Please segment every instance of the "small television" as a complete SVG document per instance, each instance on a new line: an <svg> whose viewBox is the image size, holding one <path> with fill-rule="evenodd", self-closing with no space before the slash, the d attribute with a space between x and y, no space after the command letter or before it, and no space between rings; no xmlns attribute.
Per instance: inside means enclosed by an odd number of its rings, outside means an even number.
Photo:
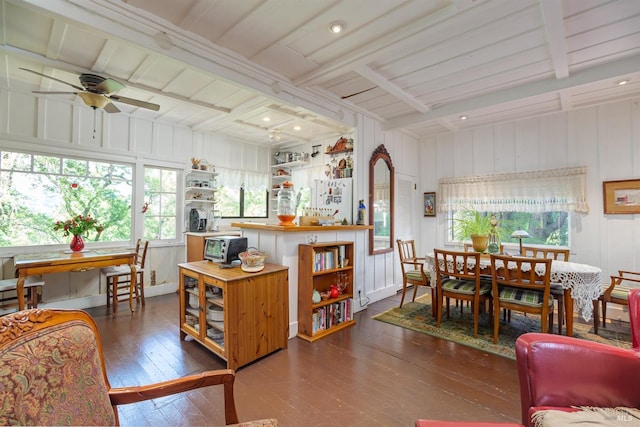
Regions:
<svg viewBox="0 0 640 427"><path fill-rule="evenodd" d="M205 239L204 252L204 259L214 262L225 264L230 264L234 261L239 259L238 254L247 250L247 237L231 236L214 236Z"/></svg>

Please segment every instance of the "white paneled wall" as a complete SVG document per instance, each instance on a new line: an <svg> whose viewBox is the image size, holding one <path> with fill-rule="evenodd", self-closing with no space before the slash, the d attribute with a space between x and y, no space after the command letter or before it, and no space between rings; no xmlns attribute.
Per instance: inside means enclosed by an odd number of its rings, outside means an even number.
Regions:
<svg viewBox="0 0 640 427"><path fill-rule="evenodd" d="M239 141L228 141L214 135L207 135L195 132L190 129L152 121L145 110L140 116L129 116L125 114L108 114L101 110L95 111L83 105L56 97L38 97L0 87L0 148L62 154L73 154L103 159L110 159L143 165L156 165L183 169L189 166L191 157L204 158L218 166L226 168L240 168L255 171L269 171L269 150L265 147ZM105 304L104 278L96 271L82 273L61 273L44 277L48 285L43 292L45 302L68 308L83 308ZM147 295L174 291L178 283L177 264L185 260L185 252L183 244L150 247L147 260L146 286L151 284L151 271L155 271L155 282L157 286L148 288ZM13 277L12 250L0 248L0 278ZM29 247L21 252L30 252Z"/></svg>
<svg viewBox="0 0 640 427"><path fill-rule="evenodd" d="M640 116L639 99L610 104L473 130L446 134L423 141L419 148L421 168L420 181L421 191L437 191L439 178L559 168L583 165L587 165L587 198L590 210L588 214L573 214L571 220L571 260L602 267L604 281L608 281L608 276L620 269L639 270L640 266L640 247L636 242L640 241L640 215L607 215L603 214L602 181L640 178ZM446 214L438 212L436 218L420 218L421 250L445 246Z"/></svg>

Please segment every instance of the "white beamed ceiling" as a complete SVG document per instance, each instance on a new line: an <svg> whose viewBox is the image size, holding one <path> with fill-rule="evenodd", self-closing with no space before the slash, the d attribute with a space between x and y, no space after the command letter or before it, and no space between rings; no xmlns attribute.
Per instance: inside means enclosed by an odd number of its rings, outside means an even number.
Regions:
<svg viewBox="0 0 640 427"><path fill-rule="evenodd" d="M24 67L78 85L77 74L88 72L114 78L127 86L118 95L160 104L158 113L117 102L123 113L262 144L281 145L347 133L354 124L354 111L379 119L385 129L401 129L421 139L444 132L537 116L640 96L640 0L225 0L0 0L0 85L17 92L73 90L69 86L18 69ZM330 22L343 22L344 30L339 36L328 32ZM268 132L280 129L280 143L269 141ZM69 102L83 103L76 95L37 95L65 97ZM624 78L629 84L617 85Z"/></svg>

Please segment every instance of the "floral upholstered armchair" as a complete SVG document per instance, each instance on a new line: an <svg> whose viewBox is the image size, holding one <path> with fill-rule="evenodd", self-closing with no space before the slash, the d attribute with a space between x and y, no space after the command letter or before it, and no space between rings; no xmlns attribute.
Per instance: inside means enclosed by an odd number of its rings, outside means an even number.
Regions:
<svg viewBox="0 0 640 427"><path fill-rule="evenodd" d="M231 370L210 371L150 385L114 388L110 386L106 373L101 342L95 322L86 312L74 310L31 309L0 317L0 425L118 425L117 405L143 401L212 385L224 385L225 424L238 423L233 392L235 373ZM274 419L239 424L243 426L269 426L278 425Z"/></svg>

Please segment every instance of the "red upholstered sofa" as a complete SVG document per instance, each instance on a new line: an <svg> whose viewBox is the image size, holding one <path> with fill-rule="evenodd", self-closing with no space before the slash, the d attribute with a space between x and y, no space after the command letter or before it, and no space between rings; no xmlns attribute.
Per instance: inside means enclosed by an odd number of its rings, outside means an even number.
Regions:
<svg viewBox="0 0 640 427"><path fill-rule="evenodd" d="M415 423L415 427L460 427L464 426L475 427L522 427L522 425L513 423L485 422L463 422L449 421L427 420L417 420Z"/></svg>
<svg viewBox="0 0 640 427"><path fill-rule="evenodd" d="M628 300L629 310L630 324L632 336L632 346L635 351L640 352L640 289L634 289L630 291Z"/></svg>
<svg viewBox="0 0 640 427"><path fill-rule="evenodd" d="M607 345L564 336L536 333L530 333L520 336L516 342L516 353L520 386L522 418L523 424L527 427L531 425L531 417L535 412L545 409L556 409L571 411L571 406L584 407L610 408L623 407L640 408L640 328L640 289L634 289L629 296L629 307L633 346L633 350L626 350Z"/></svg>
<svg viewBox="0 0 640 427"><path fill-rule="evenodd" d="M606 408L626 407L640 408L640 354L635 351L618 348L609 345L563 336L538 333L528 333L519 337L516 343L516 349L520 387L522 419L523 423L527 427L531 425L531 417L536 411L544 409L558 409L570 411L572 406Z"/></svg>
<svg viewBox="0 0 640 427"><path fill-rule="evenodd" d="M610 408L623 407L640 408L640 326L640 289L633 289L629 296L629 312L632 337L632 350L626 350L603 344L559 335L536 333L530 333L520 336L516 343L516 351L520 389L522 420L525 427L532 426L532 415L539 410L552 409L567 411L574 411L573 407L587 407ZM414 427L493 426L508 426L516 424L459 422L428 420L417 420Z"/></svg>

